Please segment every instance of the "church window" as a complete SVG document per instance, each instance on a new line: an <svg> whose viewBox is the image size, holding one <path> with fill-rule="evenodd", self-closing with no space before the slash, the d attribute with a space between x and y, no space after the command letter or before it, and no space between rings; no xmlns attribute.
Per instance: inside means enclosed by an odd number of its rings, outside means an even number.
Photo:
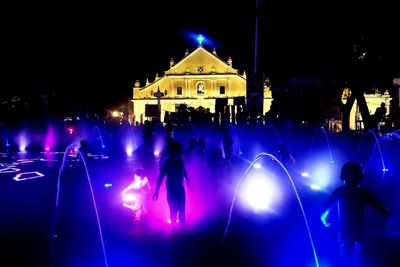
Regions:
<svg viewBox="0 0 400 267"><path fill-rule="evenodd" d="M203 95L205 91L205 86L204 82L199 82L199 84L198 82L196 86L197 90L197 94L199 95Z"/></svg>
<svg viewBox="0 0 400 267"><path fill-rule="evenodd" d="M178 95L182 95L182 88L183 87L179 86L175 89L177 89L176 94Z"/></svg>
<svg viewBox="0 0 400 267"><path fill-rule="evenodd" d="M203 66L199 66L197 69L199 73L202 73L204 71L204 67Z"/></svg>
<svg viewBox="0 0 400 267"><path fill-rule="evenodd" d="M225 94L225 86L220 86L220 94Z"/></svg>

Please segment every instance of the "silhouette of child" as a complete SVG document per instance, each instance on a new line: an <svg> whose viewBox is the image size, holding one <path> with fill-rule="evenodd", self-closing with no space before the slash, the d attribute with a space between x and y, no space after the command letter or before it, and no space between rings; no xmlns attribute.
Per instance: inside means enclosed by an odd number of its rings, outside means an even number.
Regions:
<svg viewBox="0 0 400 267"><path fill-rule="evenodd" d="M147 212L147 206L146 204L147 196L150 190L150 184L148 179L145 175L143 169L140 168L135 170L134 177L134 181L126 188L121 192L121 197L123 202L123 206L132 210L135 220L141 220L142 216Z"/></svg>
<svg viewBox="0 0 400 267"><path fill-rule="evenodd" d="M381 130L381 124L385 121L386 117L387 107L386 109L386 105L383 101L378 108L376 108L374 115L375 122L376 124L376 130L379 131Z"/></svg>
<svg viewBox="0 0 400 267"><path fill-rule="evenodd" d="M80 142L79 152L78 153L83 157L86 159L87 159L88 155L88 148L87 141L84 139L83 138Z"/></svg>
<svg viewBox="0 0 400 267"><path fill-rule="evenodd" d="M172 141L169 148L169 157L164 163L161 168L158 178L155 191L153 195L153 200L157 200L160 188L164 177L166 176L166 182L167 200L170 212L170 220L172 223L176 222L183 226L185 223L185 210L186 198L184 184L184 178L188 182L188 177L186 168L182 158L183 148L183 144L177 141Z"/></svg>
<svg viewBox="0 0 400 267"><path fill-rule="evenodd" d="M344 267L357 265L357 252L359 251L364 240L364 208L368 205L370 205L386 217L389 216L389 212L374 196L369 190L360 187L359 184L363 178L362 166L354 162L347 162L342 167L340 177L344 182L345 185L335 189L325 204L325 212L322 214L321 219L325 227L330 227L331 223L327 221L328 215L334 210L337 217L336 223L339 239L341 255L341 260Z"/></svg>
<svg viewBox="0 0 400 267"><path fill-rule="evenodd" d="M293 170L295 166L296 162L294 157L293 156L286 147L285 145L281 144L278 147L277 155L277 159L289 170Z"/></svg>
<svg viewBox="0 0 400 267"><path fill-rule="evenodd" d="M80 144L79 148L75 147L70 151L68 152L71 156L73 155L74 157L69 166L71 167L84 166L86 166L82 164L86 164L88 159L88 148L87 141L84 139L82 139L79 144ZM83 160L86 163L82 163Z"/></svg>
<svg viewBox="0 0 400 267"><path fill-rule="evenodd" d="M231 159L233 151L233 140L229 130L228 125L224 125L223 127L222 125L223 141L223 147L225 156L225 160L229 161Z"/></svg>

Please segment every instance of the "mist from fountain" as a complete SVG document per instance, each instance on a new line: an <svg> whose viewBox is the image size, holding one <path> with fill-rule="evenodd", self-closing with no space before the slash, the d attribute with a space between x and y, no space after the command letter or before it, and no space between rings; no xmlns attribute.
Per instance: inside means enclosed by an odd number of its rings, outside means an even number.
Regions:
<svg viewBox="0 0 400 267"><path fill-rule="evenodd" d="M386 167L380 143L380 141L374 131L370 130L366 130L368 131L365 131L364 136L368 134L370 134L374 139L374 148L370 154L370 155L367 161L364 165L364 170L371 160L375 147L379 148L378 149L380 159L381 163L382 170L383 174L389 170ZM360 148L361 142L360 142L358 147L358 151Z"/></svg>
<svg viewBox="0 0 400 267"><path fill-rule="evenodd" d="M324 139L328 148L329 154L330 163L332 163L333 165L334 162L330 145L329 139L324 126L319 126L315 131L313 136L312 141L311 147L314 147L315 143L315 141L317 134L318 131L322 131Z"/></svg>
<svg viewBox="0 0 400 267"><path fill-rule="evenodd" d="M303 217L304 222L307 229L307 232L312 250L315 263L315 267L319 267L319 263L314 243L309 224L299 195L294 182L291 176L288 171L285 167L282 162L281 162L273 155L269 153L261 152L255 158L250 165L245 171L237 186L235 191L233 197L230 207L228 218L224 232L222 242L225 242L227 235L228 235L229 227L231 223L233 211L236 201L238 193L249 172L254 166L260 158L264 157L268 157L277 162L279 165L285 172L290 182L294 192Z"/></svg>

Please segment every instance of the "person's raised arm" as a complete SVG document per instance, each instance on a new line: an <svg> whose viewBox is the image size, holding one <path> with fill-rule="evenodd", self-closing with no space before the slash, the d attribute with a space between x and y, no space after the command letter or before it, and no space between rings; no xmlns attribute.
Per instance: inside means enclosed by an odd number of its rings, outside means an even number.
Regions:
<svg viewBox="0 0 400 267"><path fill-rule="evenodd" d="M376 198L375 197L370 191L368 194L368 200L372 207L375 208L375 209L386 217L388 217L390 214L389 210Z"/></svg>

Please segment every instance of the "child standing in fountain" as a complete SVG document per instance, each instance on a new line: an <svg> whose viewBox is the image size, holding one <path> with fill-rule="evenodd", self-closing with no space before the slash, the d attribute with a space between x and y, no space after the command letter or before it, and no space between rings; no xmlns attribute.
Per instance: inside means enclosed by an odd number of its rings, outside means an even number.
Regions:
<svg viewBox="0 0 400 267"><path fill-rule="evenodd" d="M83 138L80 142L80 146L78 150L78 156L80 156L84 158L85 161L88 157L88 148L87 141L84 139Z"/></svg>
<svg viewBox="0 0 400 267"><path fill-rule="evenodd" d="M357 252L359 252L365 237L364 228L364 208L369 205L388 218L389 212L374 196L369 190L360 187L359 185L363 178L361 165L353 162L347 162L342 167L340 178L344 181L344 185L334 190L328 199L325 206L326 208L325 212L322 214L321 219L326 228L332 226L327 220L329 213L334 210L336 215L336 222L338 233L340 247L342 266L344 267L357 266L358 262Z"/></svg>
<svg viewBox="0 0 400 267"><path fill-rule="evenodd" d="M126 188L121 192L121 197L123 202L123 206L132 210L135 221L139 221L142 219L143 215L147 213L147 197L150 190L150 185L149 181L142 168L135 169L134 177L134 181Z"/></svg>
<svg viewBox="0 0 400 267"><path fill-rule="evenodd" d="M171 141L170 145L168 148L169 157L164 163L161 168L158 178L155 191L153 195L153 200L157 200L158 198L160 188L164 177L166 176L166 182L167 200L170 212L170 219L171 223L178 223L183 227L185 223L185 211L186 197L184 185L184 180L188 181L188 177L186 168L184 162L182 158L183 148L182 143L175 141Z"/></svg>

